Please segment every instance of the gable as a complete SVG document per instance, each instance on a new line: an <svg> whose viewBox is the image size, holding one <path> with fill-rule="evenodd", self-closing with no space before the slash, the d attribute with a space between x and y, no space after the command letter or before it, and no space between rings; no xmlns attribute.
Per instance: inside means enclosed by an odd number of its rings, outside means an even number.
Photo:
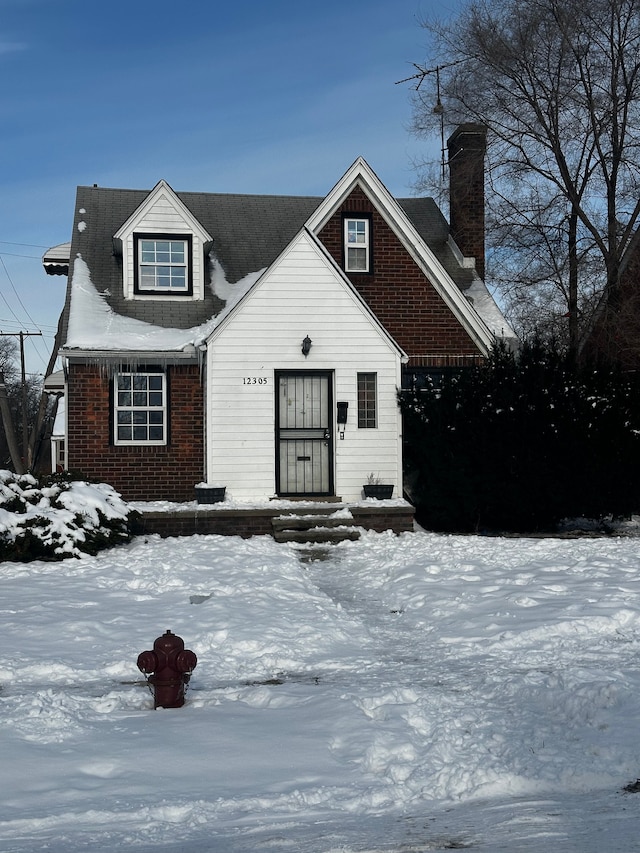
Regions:
<svg viewBox="0 0 640 853"><path fill-rule="evenodd" d="M314 235L304 228L214 330L207 343L214 345L232 328L239 346L260 353L262 358L271 347L281 357L283 348L299 354L302 339L308 335L313 343L315 357L322 348L335 347L335 341L348 342L356 348L368 341L368 346L382 348L394 358L405 358L403 352ZM251 340L242 337L244 330Z"/></svg>
<svg viewBox="0 0 640 853"><path fill-rule="evenodd" d="M318 235L338 263L343 262L345 251L344 216L367 216L371 218L371 266L366 273L349 272L349 277L386 327L408 353L414 363L428 363L429 359L454 350L460 355L487 355L494 339L494 334L454 282L438 259L421 237L398 202L392 197L363 159L359 157L308 220L307 226Z"/></svg>
<svg viewBox="0 0 640 853"><path fill-rule="evenodd" d="M200 302L205 298L207 254L213 238L165 181L160 181L113 236L114 250L122 256L122 285L124 299L152 299L157 300L189 297ZM146 279L141 270L151 270Z"/></svg>
<svg viewBox="0 0 640 853"><path fill-rule="evenodd" d="M395 340L415 359L445 352L478 356L490 346L493 331L500 335L507 326L486 288L452 247L447 223L432 198L393 199L364 162L359 159L325 199L315 197L259 196L185 192L175 193L163 180L151 191L79 187L70 254L69 288L62 320L63 342L71 310L71 285L77 258L81 258L97 293L114 314L145 322L160 329L192 329L210 325L228 308L245 281L273 263L308 222L311 232L321 236L336 266L343 266L337 233L331 247L330 233L344 210L371 213L374 239L384 238L395 255L382 278L379 264L374 268L377 290L366 287L363 278L351 274L351 284L368 303ZM133 242L138 234L192 234L194 284L190 294L136 294L133 284L135 261ZM486 302L496 319L488 329L467 298L473 295L474 307ZM438 329L438 335L430 340L424 329ZM405 334L412 323L412 336ZM479 308L482 318L488 312Z"/></svg>

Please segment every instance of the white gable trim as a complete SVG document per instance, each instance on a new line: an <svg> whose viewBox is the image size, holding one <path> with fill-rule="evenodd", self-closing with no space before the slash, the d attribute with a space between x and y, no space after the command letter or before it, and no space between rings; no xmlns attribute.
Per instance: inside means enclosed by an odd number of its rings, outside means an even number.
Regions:
<svg viewBox="0 0 640 853"><path fill-rule="evenodd" d="M213 239L165 181L161 180L148 194L142 203L112 237L116 250L122 252L123 274L123 292L125 299L135 299L139 301L163 301L170 298L201 300L205 298L208 270L206 258L207 249ZM191 248L187 261L189 274L193 285L193 292L189 294L176 294L145 292L135 292L134 282L136 274L135 247L137 236L142 234L159 235L175 235L177 239L186 238Z"/></svg>
<svg viewBox="0 0 640 853"><path fill-rule="evenodd" d="M316 235L358 185L370 199L416 263L424 273L455 316L484 354L488 354L495 339L493 334L448 274L437 258L421 237L402 209L364 159L359 157L329 193L307 221L306 227Z"/></svg>
<svg viewBox="0 0 640 853"><path fill-rule="evenodd" d="M199 236L203 243L211 242L213 238L208 233L180 199L175 192L165 180L160 180L150 192L142 203L119 229L113 237L117 240L123 240L138 227L159 199L164 197L179 214L183 220L188 231Z"/></svg>
<svg viewBox="0 0 640 853"><path fill-rule="evenodd" d="M319 260L333 273L334 277L349 295L360 311L377 330L381 336L387 341L388 345L398 353L402 362L405 363L409 360L407 355L392 337L357 291L350 281L315 235L304 227L293 239L274 262L267 268L251 287L233 307L220 323L218 323L206 342L212 342L233 319L236 313L255 291L263 286L277 269L288 255L304 242L314 250Z"/></svg>

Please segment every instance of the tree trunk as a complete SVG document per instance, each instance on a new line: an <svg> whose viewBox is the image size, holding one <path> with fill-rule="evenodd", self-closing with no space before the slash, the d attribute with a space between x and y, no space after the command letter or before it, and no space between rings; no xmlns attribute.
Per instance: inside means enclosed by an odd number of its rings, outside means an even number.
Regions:
<svg viewBox="0 0 640 853"><path fill-rule="evenodd" d="M573 206L569 218L568 245L568 267L569 271L568 290L568 312L569 334L569 353L574 356L577 354L579 341L578 336L578 265L577 242L578 213Z"/></svg>
<svg viewBox="0 0 640 853"><path fill-rule="evenodd" d="M17 474L24 474L25 470L24 463L19 451L12 419L10 409L4 378L4 373L0 371L0 411L7 441L8 446L14 468Z"/></svg>

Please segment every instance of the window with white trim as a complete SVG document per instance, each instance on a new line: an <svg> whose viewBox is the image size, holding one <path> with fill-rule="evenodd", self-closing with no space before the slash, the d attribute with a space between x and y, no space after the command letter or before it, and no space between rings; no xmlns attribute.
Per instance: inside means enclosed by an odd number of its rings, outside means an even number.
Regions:
<svg viewBox="0 0 640 853"><path fill-rule="evenodd" d="M344 242L345 272L369 272L371 267L370 258L370 218L359 218L346 216L344 220Z"/></svg>
<svg viewBox="0 0 640 853"><path fill-rule="evenodd" d="M357 418L358 428L377 428L377 373L357 373Z"/></svg>
<svg viewBox="0 0 640 853"><path fill-rule="evenodd" d="M188 294L192 292L191 270L190 266L191 238L187 236L163 237L152 235L140 235L135 239L136 263L135 291L139 293L178 294Z"/></svg>
<svg viewBox="0 0 640 853"><path fill-rule="evenodd" d="M51 441L52 451L52 471L55 473L60 472L65 470L65 460L66 456L65 445L65 439L62 437L53 437Z"/></svg>
<svg viewBox="0 0 640 853"><path fill-rule="evenodd" d="M114 438L117 445L129 444L166 445L166 379L162 372L121 372L114 378L114 417L115 421Z"/></svg>

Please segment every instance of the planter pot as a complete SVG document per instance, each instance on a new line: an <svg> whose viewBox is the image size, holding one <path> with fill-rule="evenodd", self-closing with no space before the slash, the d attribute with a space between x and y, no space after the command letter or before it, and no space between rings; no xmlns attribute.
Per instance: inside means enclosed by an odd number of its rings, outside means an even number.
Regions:
<svg viewBox="0 0 640 853"><path fill-rule="evenodd" d="M224 501L225 497L226 487L222 486L196 486L195 491L197 504L212 504Z"/></svg>
<svg viewBox="0 0 640 853"><path fill-rule="evenodd" d="M380 500L391 499L393 494L394 486L386 484L366 484L363 486L364 496Z"/></svg>

